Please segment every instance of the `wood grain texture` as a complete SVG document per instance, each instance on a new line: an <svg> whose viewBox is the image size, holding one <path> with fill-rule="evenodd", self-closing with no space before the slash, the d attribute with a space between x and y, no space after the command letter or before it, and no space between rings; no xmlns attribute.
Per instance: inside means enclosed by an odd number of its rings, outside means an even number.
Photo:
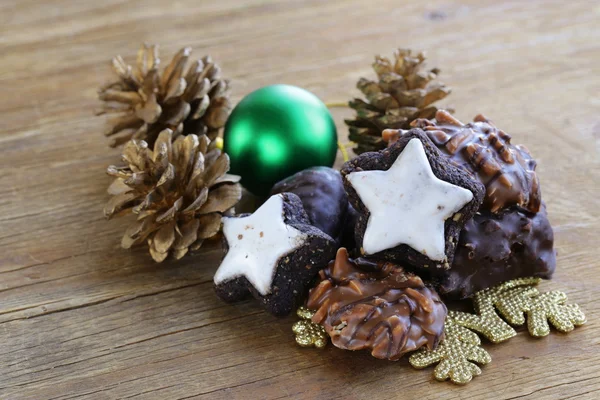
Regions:
<svg viewBox="0 0 600 400"><path fill-rule="evenodd" d="M219 0L133 1L1 0L0 5L0 382L1 399L275 399L280 398L403 399L594 399L600 397L600 312L599 235L600 191L600 4L596 1L487 0L369 1L350 0L324 1ZM265 84L288 83L305 87L327 101L346 100L358 94L354 84L360 76L372 77L370 66L374 54L390 55L397 46L428 50L430 64L442 67L441 79L455 90L442 104L452 106L465 121L482 112L528 147L538 160L543 193L556 234L558 265L554 280L542 284L542 290L562 289L586 311L589 323L566 336L556 333L538 341L523 333L503 344L485 346L494 360L465 388L434 381L430 370L414 371L406 361L391 363L329 347L323 351L300 349L295 345L290 328L295 318L276 320L249 301L233 306L222 303L213 294L211 280L221 254L216 245L182 261L154 264L145 250L125 251L119 247L126 220L104 221L102 211L109 179L103 170L119 158L119 150L108 148L102 118L93 118L97 87L111 78L108 60L118 53L132 61L140 42L159 42L165 59L184 45L192 45L198 57L210 52L234 83L234 100ZM342 121L351 111L335 109L333 113L343 137L347 133Z"/></svg>

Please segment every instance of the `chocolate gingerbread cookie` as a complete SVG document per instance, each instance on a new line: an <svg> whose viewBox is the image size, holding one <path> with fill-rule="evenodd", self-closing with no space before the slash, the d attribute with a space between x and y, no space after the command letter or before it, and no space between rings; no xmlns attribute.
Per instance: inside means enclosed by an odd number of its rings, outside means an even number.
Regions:
<svg viewBox="0 0 600 400"><path fill-rule="evenodd" d="M250 293L258 300L265 309L277 316L287 315L296 307L299 300L306 292L309 284L314 277L335 255L336 243L331 237L311 225L300 199L293 193L285 193L272 196L251 216L224 218L223 229L226 253L214 277L215 291L220 298L229 302L241 300Z"/></svg>
<svg viewBox="0 0 600 400"><path fill-rule="evenodd" d="M383 359L396 360L406 353L425 346L433 350L442 338L447 309L434 290L425 286L422 280L417 276L407 272L400 266L387 262L374 262L364 259L350 260L346 248L340 248L335 259L328 267L319 273L320 283L310 291L307 307L316 311L312 319L315 323L322 324L336 347L349 350L369 349L374 357Z"/></svg>
<svg viewBox="0 0 600 400"><path fill-rule="evenodd" d="M301 200L309 219L312 224L333 238L339 241L343 232L348 209L348 199L345 191L340 173L334 169L326 167L313 167L299 172L275 184L271 191L272 196L274 194L287 192L296 194Z"/></svg>
<svg viewBox="0 0 600 400"><path fill-rule="evenodd" d="M547 217L545 204L542 203L539 213L531 213L519 207L513 207L496 214L490 213L479 213L465 225L461 233L452 268L442 272L438 289L443 296L453 298L466 298L479 291L513 279L532 276L548 279L552 277L556 264L556 255L553 245L553 231Z"/></svg>
<svg viewBox="0 0 600 400"><path fill-rule="evenodd" d="M401 137L390 147L379 152L365 153L343 165L341 172L350 201L358 214L355 238L362 255L405 263L415 268L450 268L461 228L475 214L483 199L484 187L467 172L451 164L420 129L412 129Z"/></svg>

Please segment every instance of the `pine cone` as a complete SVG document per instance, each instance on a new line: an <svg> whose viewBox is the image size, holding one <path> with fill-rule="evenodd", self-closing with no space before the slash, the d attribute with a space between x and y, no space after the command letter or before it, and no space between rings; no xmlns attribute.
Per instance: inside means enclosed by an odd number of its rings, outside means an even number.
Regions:
<svg viewBox="0 0 600 400"><path fill-rule="evenodd" d="M435 116L435 120L420 119L413 122L411 126L421 128L449 160L459 167L464 168L480 180L486 187L486 196L481 209L495 213L514 205L525 208L528 212L537 213L541 208L541 188L535 170L537 164L525 146L511 144L511 136L499 129L482 115L475 116L473 123L464 124L444 110L439 110ZM382 139L390 145L398 139L406 131L398 130L387 130L382 133Z"/></svg>
<svg viewBox="0 0 600 400"><path fill-rule="evenodd" d="M124 143L131 139L143 140L152 147L160 132L167 128L173 130L175 136L193 134L199 135L207 134L209 139L214 140L225 123L231 111L231 105L229 99L229 81L220 78L220 69L209 56L195 61L188 70L184 71L192 49L187 47L180 50L161 74L159 70L160 62L157 45L143 45L138 52L135 68L126 64L120 55L112 59L112 67L120 79L99 89L99 99L105 102L98 114L115 113L120 115L108 120L109 126L105 134L110 136L125 132L111 141L109 146L114 147Z"/></svg>
<svg viewBox="0 0 600 400"><path fill-rule="evenodd" d="M405 129L409 127L410 122L418 118L432 118L437 110L436 106L430 106L434 102L444 98L452 91L442 83L434 81L441 70L435 68L428 71L424 70L425 55L421 52L415 55L409 49L399 49L394 53L395 63L384 57L377 56L372 65L380 81L376 82L362 78L357 82L357 87L366 97L366 101L359 99L355 99L349 102L349 106L356 111L356 119L345 121L349 128L349 139L358 145L353 149L356 154L384 149L386 145L381 138L381 132L385 129Z"/></svg>
<svg viewBox="0 0 600 400"><path fill-rule="evenodd" d="M178 260L189 251L199 249L204 240L220 232L222 214L231 212L241 197L242 190L237 176L225 174L229 169L229 156L215 147L205 134L200 137L193 134L172 141L173 132L167 129L160 133L154 145L153 151L144 140L132 140L124 146L122 158L127 165L122 167L110 166L106 172L116 178L107 191L113 196L104 209L105 216L109 218L123 211L130 211L137 215L137 219L126 231L122 241L122 248L128 248L147 240L151 256L159 263L170 254Z"/></svg>
<svg viewBox="0 0 600 400"><path fill-rule="evenodd" d="M317 286L310 291L307 307L316 311L312 318L312 322L322 324L336 347L349 350L369 349L374 357L392 360L397 360L404 354L426 345L431 350L436 347L442 337L447 310L435 291L425 286L421 278L407 272L401 267L388 262L375 263L364 259L350 260L344 247L338 250L336 260L318 274L321 280Z"/></svg>

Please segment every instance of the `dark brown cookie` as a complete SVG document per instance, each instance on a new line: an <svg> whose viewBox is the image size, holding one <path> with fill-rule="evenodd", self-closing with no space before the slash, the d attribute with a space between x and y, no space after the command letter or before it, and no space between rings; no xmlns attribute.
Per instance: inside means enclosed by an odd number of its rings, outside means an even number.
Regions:
<svg viewBox="0 0 600 400"><path fill-rule="evenodd" d="M545 204L543 203L538 213L530 213L516 206L497 214L485 213L478 214L466 224L461 233L452 268L442 273L439 282L439 293L450 298L466 298L479 291L513 279L533 276L547 279L551 278L556 266L556 255L553 245L553 231L547 217Z"/></svg>
<svg viewBox="0 0 600 400"><path fill-rule="evenodd" d="M223 222L223 231L226 251L222 262L214 277L215 289L218 296L225 301L230 302L241 300L250 293L258 300L265 309L277 316L287 315L298 306L300 300L306 293L312 278L334 257L337 246L334 240L320 230L311 225L300 200L294 193L285 193L272 196L251 216L225 218Z"/></svg>
<svg viewBox="0 0 600 400"><path fill-rule="evenodd" d="M374 357L383 359L396 360L406 353L425 346L433 350L442 338L447 309L434 290L425 286L422 280L417 276L407 272L401 267L388 262L373 263L363 259L351 260L345 248L340 248L335 259L328 267L319 273L320 283L310 291L307 307L316 310L312 320L316 323L322 324L336 347L349 350L369 349Z"/></svg>
<svg viewBox="0 0 600 400"><path fill-rule="evenodd" d="M476 212L482 201L485 188L467 172L453 165L444 157L421 129L411 129L390 147L379 152L365 153L344 164L341 171L350 202L358 214L355 232L356 245L363 255L404 263L420 270L438 268L449 269L452 261L461 228ZM408 244L407 240L377 252L369 251L364 245L367 228L373 230L375 225L370 219L372 212L366 205L354 186L358 183L350 183L353 179L362 185L369 185L373 187L371 193L381 190L383 194L397 186L399 193L381 200L381 204L372 204L375 214L388 213L382 217L376 217L384 223L387 216L390 220L389 225L377 235L369 238L385 237L385 244L392 242L401 230L405 232L404 236L419 235L421 240L435 222L441 233L426 238L440 250L436 253L430 251L428 256L423 245L417 249ZM420 172L411 185L401 188L399 183L393 184L385 178L377 178L380 183L373 180L372 175L358 174L353 178L351 174L372 171L392 171L391 167L398 168L405 168L406 163L399 159L405 148L418 147L409 145L413 139L417 140L424 151L423 163L428 164L435 178L442 181L443 188L450 187L448 194L432 191L425 191L420 187L426 187L430 179L425 172ZM426 213L435 216L409 227L414 214ZM453 194L458 191L470 194L462 203L455 201L451 204ZM401 203L397 198L402 198L403 206L390 205L391 201ZM413 194L422 189L424 194L419 196ZM459 209L453 209L458 204L465 204ZM370 245L372 250L383 246ZM390 240L388 235L394 235ZM410 150L411 154L417 150Z"/></svg>
<svg viewBox="0 0 600 400"><path fill-rule="evenodd" d="M312 224L333 238L340 241L348 209L348 200L339 171L326 167L313 167L299 172L275 184L271 191L272 196L274 194L287 192L296 194L301 200L309 219Z"/></svg>

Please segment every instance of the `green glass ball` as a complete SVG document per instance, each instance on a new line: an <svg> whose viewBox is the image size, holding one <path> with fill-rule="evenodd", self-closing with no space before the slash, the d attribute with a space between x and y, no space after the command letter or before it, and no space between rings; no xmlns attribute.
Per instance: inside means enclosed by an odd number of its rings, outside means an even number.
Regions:
<svg viewBox="0 0 600 400"><path fill-rule="evenodd" d="M224 151L229 155L231 163L230 173L242 176L241 184L256 196L266 196L276 182L304 169L315 166L332 166L336 158L337 146L337 133L333 119L327 107L313 94L298 87L287 85L272 85L256 90L245 97L233 110L225 126L223 139Z"/></svg>

